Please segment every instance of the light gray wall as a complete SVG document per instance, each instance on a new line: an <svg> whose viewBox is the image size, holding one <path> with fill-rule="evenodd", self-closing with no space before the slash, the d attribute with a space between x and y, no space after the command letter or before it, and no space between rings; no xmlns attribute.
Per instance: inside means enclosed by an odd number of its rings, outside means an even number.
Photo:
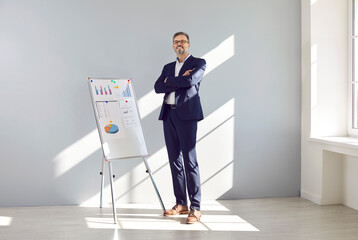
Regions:
<svg viewBox="0 0 358 240"><path fill-rule="evenodd" d="M211 129L202 141L198 155L203 172L202 182L220 186L221 179L226 179L229 185L227 189L216 189L217 195L212 192L216 188L208 187L204 192L203 199L227 199L298 196L300 185L300 0L293 0L171 1L166 0L146 1L93 1L0 0L0 147L1 151L0 172L0 206L79 204L98 194L100 183L101 152L97 150L60 176L56 175L56 157L85 137L96 128L87 85L87 77L130 77L134 79L137 98L141 98L150 92L164 64L174 60L175 56L171 48L171 37L174 32L183 30L191 35L191 53L198 57L203 56L230 37L234 37L235 54L204 77L200 91L205 115L218 118L218 109L229 102L234 103L234 116ZM140 185L150 186L149 180L137 181L142 177L132 173L141 165L140 160L119 162L115 167L115 173L127 190L120 193L118 200L136 202L155 199L152 193L132 189L141 189ZM157 121L159 108L143 118L143 126L149 151L154 154L163 149L164 143L161 122ZM165 201L173 201L168 165L159 166L152 160L157 181ZM225 141L219 140L221 128L226 135L232 134L233 139L227 139L230 152L224 163L221 158L207 153L211 151L225 151ZM220 177L227 166L231 166L229 174Z"/></svg>

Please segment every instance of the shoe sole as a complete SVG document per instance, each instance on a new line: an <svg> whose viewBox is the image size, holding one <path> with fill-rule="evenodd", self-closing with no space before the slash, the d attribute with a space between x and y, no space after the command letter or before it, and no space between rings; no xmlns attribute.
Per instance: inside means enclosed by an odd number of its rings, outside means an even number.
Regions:
<svg viewBox="0 0 358 240"><path fill-rule="evenodd" d="M189 221L186 221L186 224L190 224L199 223L201 218L201 215L198 219L197 217L197 221L189 222L191 221L187 222Z"/></svg>
<svg viewBox="0 0 358 240"><path fill-rule="evenodd" d="M200 218L198 221L192 222L186 222L186 224L192 224L199 223L200 222Z"/></svg>
<svg viewBox="0 0 358 240"><path fill-rule="evenodd" d="M188 211L182 211L176 214L162 214L165 216L173 216L187 214L190 212Z"/></svg>

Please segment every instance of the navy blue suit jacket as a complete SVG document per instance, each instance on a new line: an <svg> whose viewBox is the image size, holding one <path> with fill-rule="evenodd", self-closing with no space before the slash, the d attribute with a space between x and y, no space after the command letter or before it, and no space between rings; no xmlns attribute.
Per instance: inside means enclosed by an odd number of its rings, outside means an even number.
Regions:
<svg viewBox="0 0 358 240"><path fill-rule="evenodd" d="M197 120L199 121L203 119L203 113L199 95L199 91L200 83L203 77L206 66L206 61L203 59L197 58L190 56L184 63L179 73L178 77L175 77L175 68L176 62L172 62L164 66L161 74L155 84L154 88L156 93L165 93L163 103L159 117L159 120L163 120L165 108L165 100L170 92L175 91L175 100L176 110L179 117L183 120ZM187 76L182 76L188 70L194 70ZM167 78L166 84L164 82L165 78Z"/></svg>

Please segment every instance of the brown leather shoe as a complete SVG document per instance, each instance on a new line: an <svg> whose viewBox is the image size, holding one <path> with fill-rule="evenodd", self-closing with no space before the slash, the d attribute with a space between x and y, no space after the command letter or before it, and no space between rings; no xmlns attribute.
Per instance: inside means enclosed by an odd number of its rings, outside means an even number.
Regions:
<svg viewBox="0 0 358 240"><path fill-rule="evenodd" d="M197 210L193 209L190 209L190 212L187 218L186 223L187 224L191 224L195 223L200 222L201 214L201 212Z"/></svg>
<svg viewBox="0 0 358 240"><path fill-rule="evenodd" d="M176 204L171 210L165 211L163 215L166 216L172 216L180 214L188 214L189 210L188 212L188 206L186 205Z"/></svg>

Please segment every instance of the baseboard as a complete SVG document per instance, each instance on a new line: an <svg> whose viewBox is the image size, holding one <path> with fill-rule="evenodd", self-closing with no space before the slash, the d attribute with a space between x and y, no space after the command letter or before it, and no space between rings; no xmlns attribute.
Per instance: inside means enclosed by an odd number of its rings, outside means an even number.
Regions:
<svg viewBox="0 0 358 240"><path fill-rule="evenodd" d="M301 189L301 197L308 200L313 202L319 205L322 205L322 198L316 195L311 194Z"/></svg>

